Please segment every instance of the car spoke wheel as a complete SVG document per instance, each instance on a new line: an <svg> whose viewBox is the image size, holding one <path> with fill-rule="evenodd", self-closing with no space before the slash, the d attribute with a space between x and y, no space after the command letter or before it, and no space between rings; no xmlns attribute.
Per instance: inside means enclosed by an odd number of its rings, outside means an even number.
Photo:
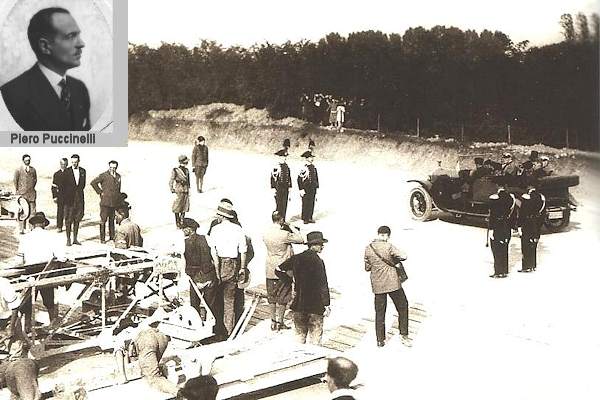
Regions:
<svg viewBox="0 0 600 400"><path fill-rule="evenodd" d="M425 189L421 187L418 187L411 190L409 198L409 204L411 212L413 219L421 221L425 221L431 218L432 210L433 206L431 197Z"/></svg>

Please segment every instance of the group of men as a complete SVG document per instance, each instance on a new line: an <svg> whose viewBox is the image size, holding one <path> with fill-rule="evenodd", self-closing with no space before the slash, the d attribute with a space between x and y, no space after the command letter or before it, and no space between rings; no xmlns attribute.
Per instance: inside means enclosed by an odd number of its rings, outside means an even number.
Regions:
<svg viewBox="0 0 600 400"><path fill-rule="evenodd" d="M297 184L302 201L302 207L301 216L302 220L305 224L314 223L313 217L317 191L319 187L319 180L317 168L314 164L315 155L313 151L315 145L312 139L309 143L309 149L300 156L305 159L305 164L300 171L297 177ZM275 209L285 220L286 216L289 197L289 191L292 186L292 179L290 169L287 163L289 144L289 139L287 139L287 144L284 140L284 147L278 151L274 153L278 158L278 165L272 170L270 180L270 186L273 191L275 200Z"/></svg>
<svg viewBox="0 0 600 400"><path fill-rule="evenodd" d="M474 159L475 165L475 169L471 171L471 178L476 179L485 176L496 176L500 175L505 176L521 176L535 178L539 178L553 174L548 168L549 162L549 157L544 155L540 157L538 152L533 150L526 161L519 165L514 162L512 154L507 152L503 153L501 163L494 162L490 159L484 160L481 156Z"/></svg>

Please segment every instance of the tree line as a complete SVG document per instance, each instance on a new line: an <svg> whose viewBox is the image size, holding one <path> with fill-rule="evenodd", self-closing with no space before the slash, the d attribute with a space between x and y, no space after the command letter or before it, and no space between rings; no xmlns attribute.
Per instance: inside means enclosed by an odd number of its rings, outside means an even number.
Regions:
<svg viewBox="0 0 600 400"><path fill-rule="evenodd" d="M507 141L525 144L541 142L551 146L598 150L599 105L598 94L600 18L594 13L589 19L581 12L574 17L564 13L559 22L564 38L561 42L532 48L527 41L515 43L503 32L463 30L454 27L410 28L401 35L370 31L354 32L345 37L332 32L317 42L303 41L278 45L265 43L248 47L224 47L213 41L203 41L194 48L165 43L156 48L135 44L129 45L129 114L151 110L183 108L215 102L229 102L268 110L273 117L302 116L301 98L318 93L327 93L349 101L348 124L360 114L362 128L377 129L387 132L415 133L417 128L422 136L434 135L481 141Z"/></svg>

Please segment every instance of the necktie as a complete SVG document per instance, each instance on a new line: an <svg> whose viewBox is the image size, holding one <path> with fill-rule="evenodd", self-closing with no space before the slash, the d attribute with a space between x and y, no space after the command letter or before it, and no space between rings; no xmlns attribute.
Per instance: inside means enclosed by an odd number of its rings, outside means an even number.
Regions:
<svg viewBox="0 0 600 400"><path fill-rule="evenodd" d="M61 86L60 100L63 105L65 108L65 110L69 111L70 107L71 94L66 82L67 81L63 78L59 83L60 88Z"/></svg>

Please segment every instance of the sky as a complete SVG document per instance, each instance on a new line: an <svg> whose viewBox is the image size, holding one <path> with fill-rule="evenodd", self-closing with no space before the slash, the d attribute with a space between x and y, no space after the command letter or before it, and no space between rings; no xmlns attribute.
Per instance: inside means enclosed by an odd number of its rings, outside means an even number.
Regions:
<svg viewBox="0 0 600 400"><path fill-rule="evenodd" d="M483 29L503 31L516 43L528 39L531 45L542 45L563 40L559 23L561 14L582 12L588 15L600 11L600 0L503 0L499 1L481 0L422 0L418 1L394 0L303 0L299 1L271 0L129 0L129 41L136 44L147 44L153 47L159 46L161 42L180 43L190 47L197 45L201 39L213 40L225 46L239 45L244 47L267 42L279 44L289 41L296 42L303 39L316 41L331 32L337 32L345 36L351 32L366 30L377 30L387 33L402 33L410 27L422 26L428 28L438 25L454 26L463 30L472 29L480 33Z"/></svg>

